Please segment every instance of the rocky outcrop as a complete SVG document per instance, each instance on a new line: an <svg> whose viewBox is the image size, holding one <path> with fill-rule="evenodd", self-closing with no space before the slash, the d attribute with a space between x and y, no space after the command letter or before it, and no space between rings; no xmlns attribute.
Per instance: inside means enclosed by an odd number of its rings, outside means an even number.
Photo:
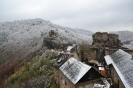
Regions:
<svg viewBox="0 0 133 88"><path fill-rule="evenodd" d="M43 42L43 46L45 46L50 49L59 49L64 48L69 45L70 45L68 42L64 41L61 40L58 35L58 32L53 30L50 30L49 35L45 37L44 36Z"/></svg>

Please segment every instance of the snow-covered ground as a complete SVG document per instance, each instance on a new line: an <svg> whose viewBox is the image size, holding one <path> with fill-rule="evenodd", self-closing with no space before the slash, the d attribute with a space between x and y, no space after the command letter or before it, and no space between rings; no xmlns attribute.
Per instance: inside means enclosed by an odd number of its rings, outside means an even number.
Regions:
<svg viewBox="0 0 133 88"><path fill-rule="evenodd" d="M91 35L93 34L92 32L81 29L77 29L79 30L77 32L76 29L66 28L68 27L62 27L58 25L54 24L49 21L47 21L42 19L36 18L38 19L30 19L18 21L10 22L6 22L0 23L0 47L3 47L3 45L7 45L11 44L15 46L16 47L18 47L15 49L19 49L19 48L24 46L25 47L31 47L36 46L39 42L41 40L46 36L47 36L49 31L51 30L58 31L59 38L63 40L64 41L69 42L67 41L71 42L80 43L83 41L89 42L90 44L92 43L92 39Z"/></svg>

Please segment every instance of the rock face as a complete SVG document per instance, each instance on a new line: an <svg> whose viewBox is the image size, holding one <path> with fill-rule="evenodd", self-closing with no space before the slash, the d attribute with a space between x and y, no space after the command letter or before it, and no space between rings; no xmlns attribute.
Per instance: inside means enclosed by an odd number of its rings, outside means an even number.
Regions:
<svg viewBox="0 0 133 88"><path fill-rule="evenodd" d="M102 46L109 47L121 47L122 45L121 41L117 38L120 37L116 34L109 34L106 32L100 33L102 32L96 32L93 36L93 41L92 45L95 46L93 45L100 47L104 47Z"/></svg>
<svg viewBox="0 0 133 88"><path fill-rule="evenodd" d="M59 49L64 47L67 46L67 43L61 43L60 40L57 39L53 40L45 38L44 39L44 44L47 48L52 49Z"/></svg>

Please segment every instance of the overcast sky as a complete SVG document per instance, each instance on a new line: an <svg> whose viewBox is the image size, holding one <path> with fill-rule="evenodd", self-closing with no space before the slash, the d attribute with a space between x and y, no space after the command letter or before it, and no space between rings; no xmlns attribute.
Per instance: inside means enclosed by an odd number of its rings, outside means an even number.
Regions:
<svg viewBox="0 0 133 88"><path fill-rule="evenodd" d="M26 19L42 18L42 19L51 21L52 22L59 25L72 28L80 28L96 32L97 31L113 31L128 30L133 31L133 0L0 0L0 22L10 21Z"/></svg>

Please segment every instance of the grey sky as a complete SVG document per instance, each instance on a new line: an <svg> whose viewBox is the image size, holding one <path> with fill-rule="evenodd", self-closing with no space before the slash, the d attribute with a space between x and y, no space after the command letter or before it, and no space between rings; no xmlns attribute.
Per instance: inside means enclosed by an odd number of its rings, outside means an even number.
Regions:
<svg viewBox="0 0 133 88"><path fill-rule="evenodd" d="M26 19L42 18L42 19L51 21L52 22L59 25L68 27L73 28L80 28L92 31L113 31L128 30L133 31L133 0L0 0L0 22L10 21Z"/></svg>

